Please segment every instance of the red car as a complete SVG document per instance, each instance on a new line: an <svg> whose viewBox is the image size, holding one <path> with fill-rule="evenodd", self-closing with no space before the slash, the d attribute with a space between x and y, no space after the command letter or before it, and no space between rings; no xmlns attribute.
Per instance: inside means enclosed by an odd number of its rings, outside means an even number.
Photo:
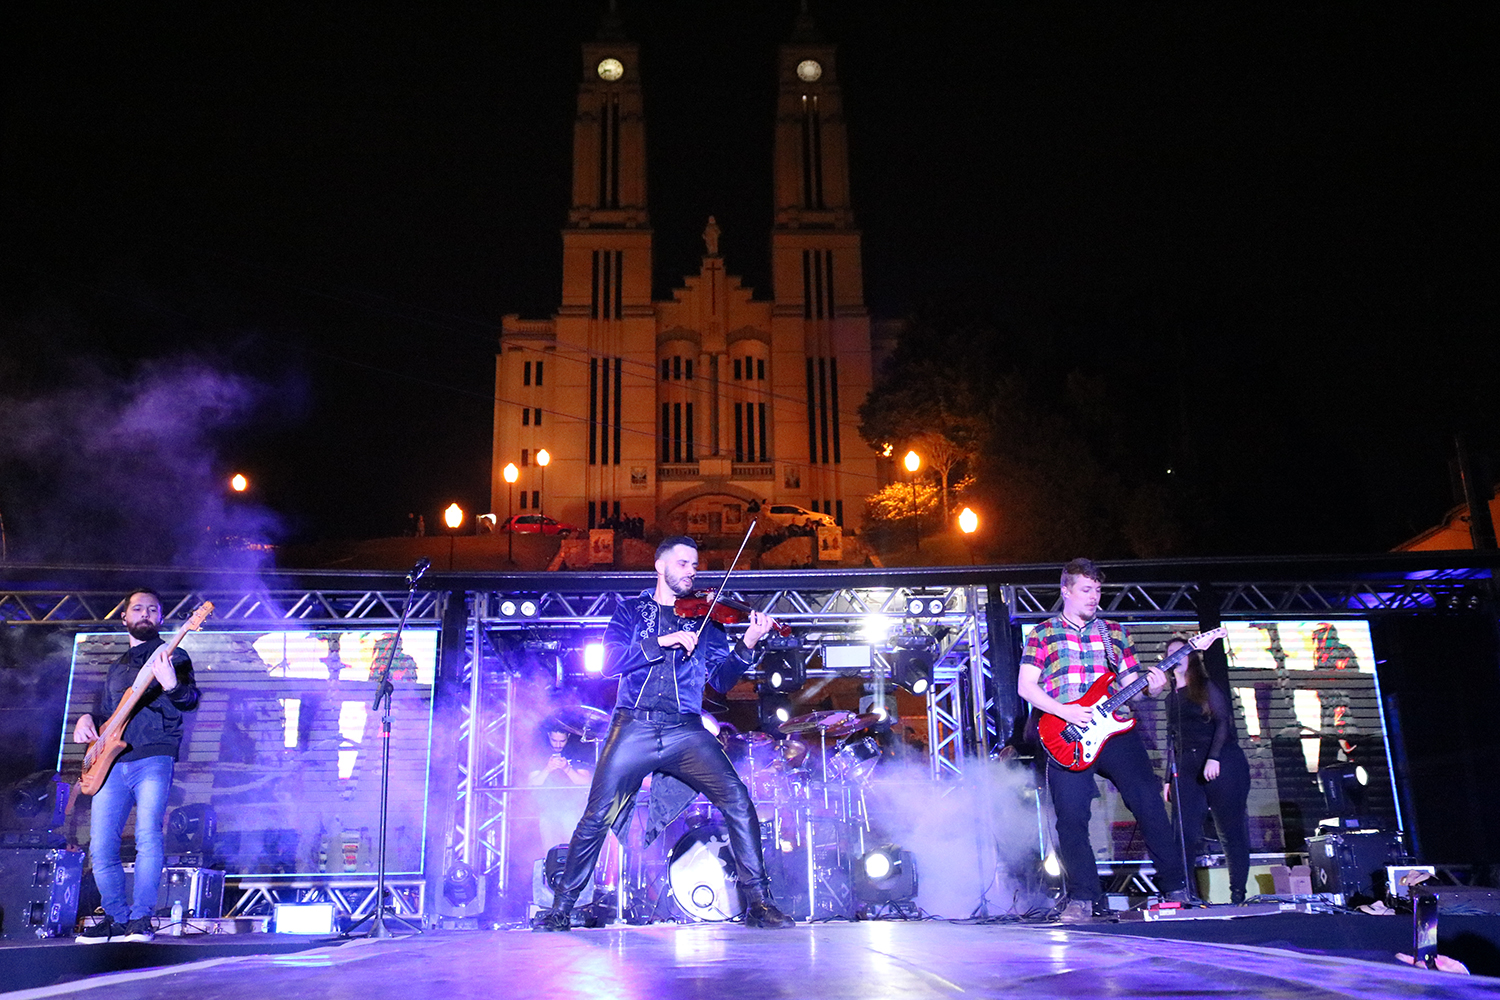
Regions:
<svg viewBox="0 0 1500 1000"><path fill-rule="evenodd" d="M575 533L579 530L576 526L537 514L513 515L500 525L499 531L510 531L518 533L535 533L567 536Z"/></svg>

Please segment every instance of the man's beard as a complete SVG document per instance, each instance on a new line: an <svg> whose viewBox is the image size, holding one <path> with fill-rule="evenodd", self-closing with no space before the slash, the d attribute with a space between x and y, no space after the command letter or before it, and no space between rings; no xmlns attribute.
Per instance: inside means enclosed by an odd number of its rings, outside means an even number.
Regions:
<svg viewBox="0 0 1500 1000"><path fill-rule="evenodd" d="M683 597L689 595L692 591L693 577L683 576L675 576L668 570L665 574L665 581L668 589L678 596Z"/></svg>
<svg viewBox="0 0 1500 1000"><path fill-rule="evenodd" d="M159 629L157 625L147 620L141 620L127 627L128 635L140 641L148 641L159 637Z"/></svg>

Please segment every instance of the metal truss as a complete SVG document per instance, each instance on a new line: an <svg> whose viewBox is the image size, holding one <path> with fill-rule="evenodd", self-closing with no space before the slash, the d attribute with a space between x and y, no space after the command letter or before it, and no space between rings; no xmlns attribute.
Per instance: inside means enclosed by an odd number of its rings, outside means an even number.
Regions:
<svg viewBox="0 0 1500 1000"><path fill-rule="evenodd" d="M322 878L274 879L261 876L245 876L226 878L227 888L239 890L240 894L224 917L271 915L277 903L332 903L336 913L356 920L373 913L377 884L374 878L349 879L345 875ZM421 877L396 878L386 877L387 900L396 916L419 920L425 915L426 905L425 883Z"/></svg>
<svg viewBox="0 0 1500 1000"><path fill-rule="evenodd" d="M242 624L254 627L282 628L314 622L358 623L376 627L394 626L399 620L408 592L371 590L232 590L208 587L165 592L164 617L169 620L183 618L204 601L214 601L213 620L219 624ZM126 597L119 591L54 590L26 591L16 589L0 591L0 620L13 625L29 624L68 627L85 627L118 621ZM415 596L408 622L437 622L440 609L437 592L420 591Z"/></svg>

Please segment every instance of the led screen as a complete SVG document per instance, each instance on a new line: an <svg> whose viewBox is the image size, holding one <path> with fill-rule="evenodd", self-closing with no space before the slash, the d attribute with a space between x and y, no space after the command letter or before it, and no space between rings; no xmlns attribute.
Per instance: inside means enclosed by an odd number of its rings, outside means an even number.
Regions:
<svg viewBox="0 0 1500 1000"><path fill-rule="evenodd" d="M194 632L181 643L192 658L202 697L198 710L190 714L168 810L168 855L194 852L201 845L173 838L173 812L183 810L177 829L192 834L210 808L218 829L203 853L205 862L232 875L374 873L377 860L380 777L380 714L372 709L378 671L390 654L395 632L326 629L288 632ZM421 872L433 683L437 648L436 630L406 630L394 656L387 871L394 874ZM80 633L75 639L68 707L59 770L76 782L85 748L70 739L80 713L90 710L108 666L128 647L124 632ZM88 798L75 791L69 814L70 840L88 843ZM126 826L127 857L133 834Z"/></svg>

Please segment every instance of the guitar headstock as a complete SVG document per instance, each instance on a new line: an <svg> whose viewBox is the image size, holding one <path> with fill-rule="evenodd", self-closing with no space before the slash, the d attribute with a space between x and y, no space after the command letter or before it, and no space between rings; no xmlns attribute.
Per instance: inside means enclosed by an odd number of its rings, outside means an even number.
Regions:
<svg viewBox="0 0 1500 1000"><path fill-rule="evenodd" d="M201 629L202 625L214 610L214 604L210 601L205 601L194 610L181 628L184 633Z"/></svg>
<svg viewBox="0 0 1500 1000"><path fill-rule="evenodd" d="M1227 637L1227 627L1221 626L1206 632L1201 632L1191 637L1187 641L1192 648L1200 651L1207 648L1220 639Z"/></svg>

